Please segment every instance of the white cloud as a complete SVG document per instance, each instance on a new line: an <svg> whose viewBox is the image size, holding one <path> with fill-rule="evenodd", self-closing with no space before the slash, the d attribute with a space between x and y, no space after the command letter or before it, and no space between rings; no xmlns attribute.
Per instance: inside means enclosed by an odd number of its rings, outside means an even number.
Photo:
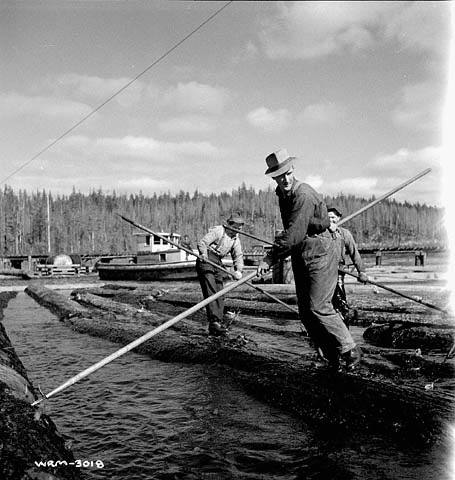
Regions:
<svg viewBox="0 0 455 480"><path fill-rule="evenodd" d="M61 75L55 79L48 80L48 84L54 91L56 95L70 98L74 98L95 100L100 102L106 100L111 96L127 85L132 79L127 77L112 79L93 76L81 75L72 73L70 74ZM137 80L114 98L121 105L125 107L131 106L139 100L145 88L145 84Z"/></svg>
<svg viewBox="0 0 455 480"><path fill-rule="evenodd" d="M31 164L26 177L17 174L11 183L17 188L22 188L31 183L30 178L34 178L35 184L42 184L54 191L69 193L73 185L86 192L99 186L104 189L133 192L141 189L146 193L160 192L170 190L174 192L183 189L193 190L196 178L205 182L210 181L210 176L206 174L212 165L222 161L227 153L208 142L165 142L153 138L126 136L122 138L110 138L106 137L91 139L82 135L66 137L38 161ZM60 184L53 180L61 178Z"/></svg>
<svg viewBox="0 0 455 480"><path fill-rule="evenodd" d="M56 80L56 90L60 93L66 96L75 96L83 98L88 98L98 100L105 100L133 80L127 77L115 78L104 78L85 75L80 75L73 73L68 74L60 75ZM137 80L115 98L121 104L127 106L139 100L141 94L145 87L141 81Z"/></svg>
<svg viewBox="0 0 455 480"><path fill-rule="evenodd" d="M411 197L416 201L433 205L441 205L442 174L442 152L441 147L430 146L414 151L404 148L400 149L395 152L390 154L378 155L370 162L365 167L366 170L372 172L380 172L381 179L376 190L371 192L371 194L380 195L394 188L424 172L426 169L431 168L430 172L419 178L394 195L393 198L402 201L407 198Z"/></svg>
<svg viewBox="0 0 455 480"><path fill-rule="evenodd" d="M384 9L388 9L388 2L381 6L379 2L279 2L277 18L270 19L265 22L261 37L267 53L272 58L313 58L335 53L347 46L358 48L362 48L372 43L372 34L367 30L367 26L376 22L380 12Z"/></svg>
<svg viewBox="0 0 455 480"><path fill-rule="evenodd" d="M274 111L270 110L265 107L260 107L248 113L247 118L248 122L255 127L264 129L265 131L272 132L279 132L285 129L288 124L289 118L289 112L285 109L281 109Z"/></svg>
<svg viewBox="0 0 455 480"><path fill-rule="evenodd" d="M167 90L162 97L163 104L179 111L204 113L209 114L220 114L223 110L229 95L226 89L211 86L193 81L188 83L178 83L178 85Z"/></svg>
<svg viewBox="0 0 455 480"><path fill-rule="evenodd" d="M364 198L368 198L375 192L378 185L378 179L373 177L350 177L352 178L339 179L329 182L325 182L323 186L323 191L325 195L332 195L334 196L341 193L355 195Z"/></svg>
<svg viewBox="0 0 455 480"><path fill-rule="evenodd" d="M312 125L328 125L332 126L337 124L346 117L347 112L344 106L332 103L318 103L316 104L309 105L298 115L297 120L299 124Z"/></svg>
<svg viewBox="0 0 455 480"><path fill-rule="evenodd" d="M144 90L144 95L146 98L155 100L159 98L161 94L160 88L153 83L151 82L149 83L148 83Z"/></svg>
<svg viewBox="0 0 455 480"><path fill-rule="evenodd" d="M142 191L164 191L168 186L168 180L158 180L149 176L142 176L141 178L125 179L118 178L117 185L120 191L127 191L127 192L144 190Z"/></svg>
<svg viewBox="0 0 455 480"><path fill-rule="evenodd" d="M79 118L87 114L91 111L90 107L82 103L59 99L51 97L39 96L28 96L15 93L10 93L6 94L0 94L0 117L15 117L25 115L35 115L41 118L45 117L65 119L70 119Z"/></svg>
<svg viewBox="0 0 455 480"><path fill-rule="evenodd" d="M387 38L394 38L400 41L401 44L409 48L415 48L419 50L431 50L435 52L445 54L445 47L441 51L441 46L449 45L449 42L445 41L450 32L450 27L448 19L450 16L448 2L420 1L413 2L405 2L405 7L396 11L394 15L388 17L385 23L385 34Z"/></svg>
<svg viewBox="0 0 455 480"><path fill-rule="evenodd" d="M180 174L182 169L188 164L197 165L224 156L224 152L208 142L165 142L149 137L141 137L127 136L120 138L101 137L93 140L83 136L72 136L64 139L55 146L52 153L47 155L58 159L58 167L61 168L62 175L67 175L75 168L89 170L93 173L98 169L107 176L106 165L109 165L109 171L112 176L120 174L123 180L129 178L134 174L147 172L153 165L153 170L157 172L168 172L177 165Z"/></svg>
<svg viewBox="0 0 455 480"><path fill-rule="evenodd" d="M126 156L140 158L145 158L162 162L171 162L180 160L184 161L187 157L213 157L221 152L208 142L182 142L176 143L159 141L149 137L139 137L127 136L122 138L101 138L96 140L93 144L93 149L94 153L100 153L112 155L117 157L122 156Z"/></svg>
<svg viewBox="0 0 455 480"><path fill-rule="evenodd" d="M441 87L429 82L405 86L401 93L402 97L401 102L391 113L392 120L396 125L417 130L440 130L442 119L443 94L445 90Z"/></svg>
<svg viewBox="0 0 455 480"><path fill-rule="evenodd" d="M362 166L363 176L349 176L348 171L344 171L334 179L333 172L328 175L306 177L305 181L325 195L350 194L363 198L379 197L417 176L430 168L431 170L418 178L394 194L390 198L399 201L410 201L424 203L431 205L441 205L442 160L440 147L431 146L418 150L411 150L403 148L389 154L378 155Z"/></svg>
<svg viewBox="0 0 455 480"><path fill-rule="evenodd" d="M257 57L259 52L258 48L253 42L249 41L239 54L234 57L233 60L234 63L238 63L242 61L249 61Z"/></svg>
<svg viewBox="0 0 455 480"><path fill-rule="evenodd" d="M446 32L448 8L443 2L310 2L279 2L275 17L264 20L259 36L267 54L271 58L310 59L338 53L347 49L352 50L366 49L377 42L393 39L408 47L420 49L439 48Z"/></svg>
<svg viewBox="0 0 455 480"><path fill-rule="evenodd" d="M158 126L162 132L169 133L205 133L215 129L215 124L213 121L201 116L193 115L188 115L169 119L158 123Z"/></svg>
<svg viewBox="0 0 455 480"><path fill-rule="evenodd" d="M319 190L319 189L323 184L324 183L322 178L318 175L309 175L305 177L304 176L303 180L306 184L307 183L313 187L314 189Z"/></svg>
<svg viewBox="0 0 455 480"><path fill-rule="evenodd" d="M432 168L439 176L442 165L442 152L441 147L429 146L418 150L411 150L402 148L390 154L384 154L376 156L373 160L366 165L366 168L371 171L381 171L382 175L389 176L402 177L404 172L416 175L427 168Z"/></svg>

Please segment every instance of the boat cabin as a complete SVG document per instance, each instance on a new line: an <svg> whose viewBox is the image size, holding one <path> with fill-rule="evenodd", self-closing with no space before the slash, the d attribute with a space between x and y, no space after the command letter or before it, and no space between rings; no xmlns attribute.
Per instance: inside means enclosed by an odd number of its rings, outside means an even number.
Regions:
<svg viewBox="0 0 455 480"><path fill-rule="evenodd" d="M188 253L165 241L161 238L155 235L144 232L136 232L132 234L136 237L137 259L137 263L163 263L186 261ZM180 244L181 235L175 233L159 232L160 236L168 239L176 244Z"/></svg>

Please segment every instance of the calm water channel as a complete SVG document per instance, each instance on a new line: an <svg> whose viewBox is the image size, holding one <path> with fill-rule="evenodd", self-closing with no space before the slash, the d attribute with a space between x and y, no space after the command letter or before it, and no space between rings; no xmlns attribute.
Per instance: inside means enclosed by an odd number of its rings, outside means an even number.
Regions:
<svg viewBox="0 0 455 480"><path fill-rule="evenodd" d="M408 441L398 445L388 439L355 433L348 437L317 429L301 420L257 401L247 395L236 385L207 366L164 363L130 352L77 384L46 401L46 409L63 435L71 442L75 457L84 461L102 460L104 468L86 468L82 471L87 479L145 479L309 479L313 480L358 479L378 480L383 479L453 480L447 444L422 447L411 446ZM5 312L4 324L17 353L24 363L33 384L48 392L81 371L119 348L116 344L73 332L58 321L54 315L21 292L10 303Z"/></svg>

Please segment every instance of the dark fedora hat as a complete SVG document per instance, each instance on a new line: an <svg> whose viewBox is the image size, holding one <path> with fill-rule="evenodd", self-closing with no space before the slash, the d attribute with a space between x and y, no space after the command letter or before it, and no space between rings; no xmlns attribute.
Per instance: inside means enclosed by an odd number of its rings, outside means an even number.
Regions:
<svg viewBox="0 0 455 480"><path fill-rule="evenodd" d="M338 217L342 217L342 213L337 208L333 206L331 206L327 208L328 213L329 212L332 212L336 214Z"/></svg>
<svg viewBox="0 0 455 480"><path fill-rule="evenodd" d="M288 154L286 149L280 149L266 157L266 163L268 167L265 174L273 178L281 175L289 170L293 165L294 161L297 157L290 157Z"/></svg>

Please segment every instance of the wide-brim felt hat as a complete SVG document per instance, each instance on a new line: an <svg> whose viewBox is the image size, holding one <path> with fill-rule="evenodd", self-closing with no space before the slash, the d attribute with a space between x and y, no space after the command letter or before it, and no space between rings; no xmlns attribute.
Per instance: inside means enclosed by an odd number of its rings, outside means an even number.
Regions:
<svg viewBox="0 0 455 480"><path fill-rule="evenodd" d="M333 206L331 206L327 208L327 212L331 212L335 213L338 217L342 217L342 212L341 214L340 210Z"/></svg>
<svg viewBox="0 0 455 480"><path fill-rule="evenodd" d="M233 214L227 219L227 223L231 225L235 224L240 226L245 224L245 222L243 218L240 214Z"/></svg>
<svg viewBox="0 0 455 480"><path fill-rule="evenodd" d="M289 156L286 149L281 149L274 152L266 157L266 163L268 168L264 174L273 178L281 175L289 170L293 165L296 158Z"/></svg>

